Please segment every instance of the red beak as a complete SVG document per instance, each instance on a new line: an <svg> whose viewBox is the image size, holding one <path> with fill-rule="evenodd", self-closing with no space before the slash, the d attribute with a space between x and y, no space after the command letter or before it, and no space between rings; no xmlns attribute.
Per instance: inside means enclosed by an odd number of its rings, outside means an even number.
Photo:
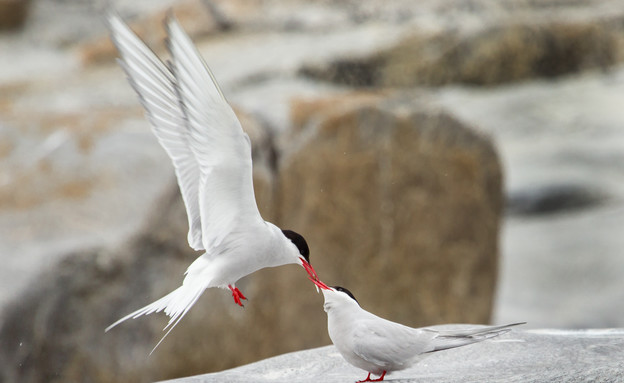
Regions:
<svg viewBox="0 0 624 383"><path fill-rule="evenodd" d="M310 277L309 278L318 288L327 290L331 290L332 289L323 282L317 279L316 280Z"/></svg>
<svg viewBox="0 0 624 383"><path fill-rule="evenodd" d="M317 274L314 269L305 259L301 258L300 258L302 262L302 265L308 274L308 278L319 288L329 290L332 289L319 279Z"/></svg>

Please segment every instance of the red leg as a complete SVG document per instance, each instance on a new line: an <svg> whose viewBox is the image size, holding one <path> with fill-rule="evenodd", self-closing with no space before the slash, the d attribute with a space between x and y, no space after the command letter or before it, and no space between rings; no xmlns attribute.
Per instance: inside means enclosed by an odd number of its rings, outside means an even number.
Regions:
<svg viewBox="0 0 624 383"><path fill-rule="evenodd" d="M241 299L246 300L248 299L242 294L242 293L239 289L231 285L228 285L229 289L232 291L232 295L235 302L236 303L240 306L243 307L243 305L241 301Z"/></svg>
<svg viewBox="0 0 624 383"><path fill-rule="evenodd" d="M371 380L371 381L376 382L383 381L386 374L386 371L384 370L381 376L379 377L381 378Z"/></svg>
<svg viewBox="0 0 624 383"><path fill-rule="evenodd" d="M377 379L371 379L370 377L371 373L369 371L367 378L364 380L358 381L355 383L372 382L376 382L383 381L387 371L383 371L382 375Z"/></svg>

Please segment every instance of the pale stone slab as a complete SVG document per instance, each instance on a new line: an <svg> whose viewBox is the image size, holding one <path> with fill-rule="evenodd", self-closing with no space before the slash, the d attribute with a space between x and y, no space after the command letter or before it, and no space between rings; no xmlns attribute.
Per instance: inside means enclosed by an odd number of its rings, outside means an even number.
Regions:
<svg viewBox="0 0 624 383"><path fill-rule="evenodd" d="M592 330L569 331L568 330L545 330L513 331L494 340L436 353L410 369L397 372L387 377L384 381L397 382L447 382L475 382L624 382L624 329ZM252 382L262 383L289 382L312 382L341 383L355 381L366 377L366 373L346 363L333 345L319 348L286 354L229 370L215 373L167 381L169 383Z"/></svg>

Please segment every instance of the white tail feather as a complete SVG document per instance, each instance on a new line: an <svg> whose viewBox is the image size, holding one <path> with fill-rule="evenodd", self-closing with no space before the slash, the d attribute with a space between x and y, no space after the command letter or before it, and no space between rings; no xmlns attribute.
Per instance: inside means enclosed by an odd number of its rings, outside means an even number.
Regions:
<svg viewBox="0 0 624 383"><path fill-rule="evenodd" d="M197 278L190 278L187 276L182 286L154 302L136 311L125 316L109 326L105 330L106 332L123 322L129 319L135 319L141 316L163 311L170 317L169 322L162 331L168 330L150 353L151 355L167 336L197 301L208 285L207 281L200 282Z"/></svg>

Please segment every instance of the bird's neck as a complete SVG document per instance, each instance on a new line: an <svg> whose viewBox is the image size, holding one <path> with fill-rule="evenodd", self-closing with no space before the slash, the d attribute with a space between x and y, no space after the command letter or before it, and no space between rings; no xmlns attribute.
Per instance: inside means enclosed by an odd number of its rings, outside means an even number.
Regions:
<svg viewBox="0 0 624 383"><path fill-rule="evenodd" d="M352 302L345 303L341 303L337 302L329 301L324 303L324 308L328 315L336 317L345 319L355 315L360 310L359 306L350 304Z"/></svg>
<svg viewBox="0 0 624 383"><path fill-rule="evenodd" d="M269 227L272 234L272 238L271 240L273 244L271 254L266 254L272 258L266 262L270 263L274 263L275 266L289 264L298 264L299 262L298 252L295 245L290 240L284 236L281 229L269 222L265 222Z"/></svg>
<svg viewBox="0 0 624 383"><path fill-rule="evenodd" d="M353 324L356 317L354 308L350 307L345 307L336 302L329 302L325 304L328 317L328 331L331 339L336 339L345 336L353 330Z"/></svg>

